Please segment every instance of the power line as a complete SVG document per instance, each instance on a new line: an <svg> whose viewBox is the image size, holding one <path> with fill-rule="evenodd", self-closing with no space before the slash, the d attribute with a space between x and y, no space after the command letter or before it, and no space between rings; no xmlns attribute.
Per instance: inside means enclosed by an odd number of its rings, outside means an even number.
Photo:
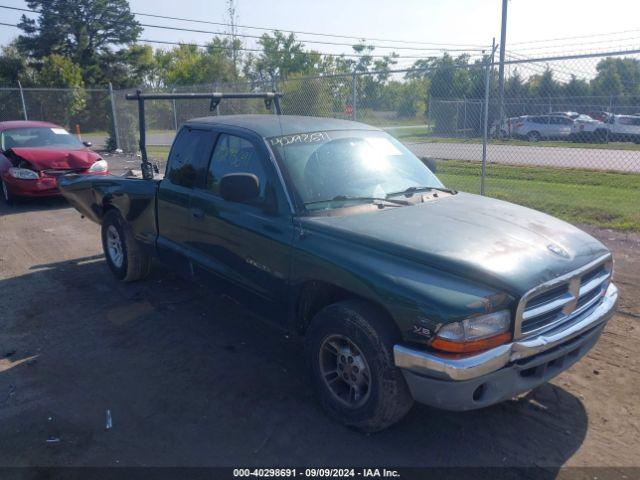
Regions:
<svg viewBox="0 0 640 480"><path fill-rule="evenodd" d="M618 35L622 34L636 32L634 33L640 32L640 30L634 29L636 30L629 30L614 32L601 33L585 35L564 37L555 38L547 39L542 39L527 41L516 42L512 42L511 45L520 45L540 43L546 43L565 40L569 40L585 38L589 38L607 36Z"/></svg>
<svg viewBox="0 0 640 480"><path fill-rule="evenodd" d="M238 33L234 34L226 32L202 30L179 27L167 26L141 23L139 24L144 27L163 29L208 34L230 36L234 36L257 39L261 39L263 37L259 35L242 34ZM461 52L474 51L481 51L481 49L453 49L433 48L413 47L385 45L370 45L375 48L385 49L406 50L431 51L441 52L439 51L457 51ZM318 41L303 39L299 39L300 42L319 44L343 46L353 46L353 43L322 41Z"/></svg>
<svg viewBox="0 0 640 480"><path fill-rule="evenodd" d="M210 45L187 42L179 42L145 39L138 39L138 41L142 42L162 44L194 46L204 48L211 48L225 50L229 50L229 47L220 47L209 44ZM343 53L339 54L319 52L312 52L318 54L318 55L330 57L345 57L362 58L366 57L377 58L386 58L390 56L386 55L364 54L355 54ZM392 58L395 59L426 59L431 57L420 56L400 55ZM236 49L243 51L258 52L263 53L262 49L243 47Z"/></svg>
<svg viewBox="0 0 640 480"><path fill-rule="evenodd" d="M224 50L229 50L229 47L223 46L217 46L210 44L203 44L188 42L179 42L160 40L144 39L142 38L137 40L140 42L154 43L158 44L195 46L202 48ZM321 56L332 57L336 57L363 58L367 57L372 58L388 58L390 55L362 54L354 54L344 53L338 54L322 52L314 52ZM391 58L395 59L425 59L430 57L421 56L399 55ZM263 49L245 47L241 47L236 50L255 52L263 52ZM19 28L18 25L0 22L0 25L7 26L15 28Z"/></svg>
<svg viewBox="0 0 640 480"><path fill-rule="evenodd" d="M619 42L628 41L635 41L640 40L640 37L636 36L632 37L618 38L605 40L586 42L582 42L561 44L547 45L548 46L530 47L518 48L519 51L529 51L533 50L538 51L544 51L548 50L561 51L557 50L567 47L576 46L586 46L599 44L612 43L616 42L619 46Z"/></svg>
<svg viewBox="0 0 640 480"><path fill-rule="evenodd" d="M477 44L453 44L430 42L400 40L376 38L322 33L314 32L290 30L270 27L261 27L245 25L235 25L235 27L255 30L278 31L285 33L289 33L336 38L351 39L362 41L372 40L373 41L382 41L407 44L415 44L445 47L440 49L432 49L437 50L448 49L449 46L458 47L472 47L480 49L486 48L486 46ZM134 15L196 23L224 26L232 26L228 23L193 19L131 11ZM41 11L9 6L0 5L1 8L31 13L39 13ZM190 31L202 33L212 33L222 35L230 35L226 32L213 32L184 29L186 31ZM341 43L335 43L315 41L306 39L298 39L308 43L325 43L339 45ZM237 34L237 36L242 36L250 38L260 38L260 36L253 36L245 34ZM169 28L159 26L147 25L148 27ZM402 47L378 47L381 48L396 48L400 49ZM172 29L180 29L177 26ZM467 51L463 49L460 51Z"/></svg>

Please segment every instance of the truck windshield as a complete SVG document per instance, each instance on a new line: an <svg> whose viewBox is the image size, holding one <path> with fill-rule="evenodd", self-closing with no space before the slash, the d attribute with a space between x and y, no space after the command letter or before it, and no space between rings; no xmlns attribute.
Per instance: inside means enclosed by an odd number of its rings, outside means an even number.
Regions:
<svg viewBox="0 0 640 480"><path fill-rule="evenodd" d="M389 135L380 131L354 130L341 131L309 132L273 137L267 139L276 156L287 172L300 198L309 210L316 209L336 208L342 206L340 200L353 203L353 199L360 199L385 198L390 194L405 191L412 187L421 188L429 187L442 188L443 184L437 178L418 158L399 142Z"/></svg>

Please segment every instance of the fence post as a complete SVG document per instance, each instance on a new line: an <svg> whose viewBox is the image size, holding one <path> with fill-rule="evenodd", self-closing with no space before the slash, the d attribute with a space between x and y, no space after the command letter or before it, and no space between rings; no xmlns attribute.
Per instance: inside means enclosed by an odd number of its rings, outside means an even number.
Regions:
<svg viewBox="0 0 640 480"><path fill-rule="evenodd" d="M272 80L272 85L271 85L273 93L278 91L278 80L277 75L273 75ZM273 102L272 107L272 111L275 115L276 111L276 106L275 102Z"/></svg>
<svg viewBox="0 0 640 480"><path fill-rule="evenodd" d="M464 104L463 102L464 110L464 118L463 123L464 135L466 139L468 137L467 118L467 100L465 96L464 99Z"/></svg>
<svg viewBox="0 0 640 480"><path fill-rule="evenodd" d="M19 91L21 99L22 106L24 119L25 121L28 120L28 116L26 106L23 89L20 81L18 80Z"/></svg>
<svg viewBox="0 0 640 480"><path fill-rule="evenodd" d="M113 127L116 145L116 149L121 150L122 148L120 143L120 139L117 119L115 98L113 89L111 81L109 83L109 93L111 106Z"/></svg>
<svg viewBox="0 0 640 480"><path fill-rule="evenodd" d="M177 120L176 103L175 98L173 101L172 99L172 104L174 129L177 133L178 127ZM174 88L172 88L172 92L175 93L176 89Z"/></svg>
<svg viewBox="0 0 640 480"><path fill-rule="evenodd" d="M487 57L487 61L485 77L485 88L483 120L483 138L482 161L481 181L480 190L481 195L484 195L485 189L486 166L487 154L487 136L488 132L489 104L490 80L490 74L493 62L493 59L496 48L494 37L492 45L492 50L491 55Z"/></svg>
<svg viewBox="0 0 640 480"><path fill-rule="evenodd" d="M356 120L356 111L357 91L357 77L355 73L355 71L352 75L352 120Z"/></svg>

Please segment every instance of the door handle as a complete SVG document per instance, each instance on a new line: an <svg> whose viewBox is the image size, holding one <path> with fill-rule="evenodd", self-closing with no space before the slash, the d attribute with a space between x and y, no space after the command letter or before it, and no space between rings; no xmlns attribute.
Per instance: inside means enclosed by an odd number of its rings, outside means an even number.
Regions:
<svg viewBox="0 0 640 480"><path fill-rule="evenodd" d="M204 218L204 211L201 209L192 209L191 212L193 218L197 220L203 220Z"/></svg>

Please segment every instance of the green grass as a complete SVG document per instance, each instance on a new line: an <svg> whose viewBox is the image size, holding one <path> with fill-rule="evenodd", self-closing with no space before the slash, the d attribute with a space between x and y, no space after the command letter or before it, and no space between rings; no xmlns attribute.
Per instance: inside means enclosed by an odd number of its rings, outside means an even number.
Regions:
<svg viewBox="0 0 640 480"><path fill-rule="evenodd" d="M547 213L575 224L585 224L622 230L640 231L640 174L600 172L586 170L515 166L490 164L487 168L487 177L485 183L485 193L489 196L524 205ZM449 187L474 193L480 193L480 164L476 162L442 160L437 162L438 169L437 176Z"/></svg>
<svg viewBox="0 0 640 480"><path fill-rule="evenodd" d="M147 145L147 153L150 159L158 161L166 161L169 153L170 145Z"/></svg>
<svg viewBox="0 0 640 480"><path fill-rule="evenodd" d="M488 143L492 145L503 145L524 146L547 147L578 148L599 149L624 150L640 151L640 144L625 142L593 143L561 141L541 141L533 143L526 140L510 139L499 140L497 139L491 139ZM412 129L394 130L390 130L389 133L404 142L446 143L473 144L482 144L482 138L440 137L424 132L425 128L423 128L422 133L412 131Z"/></svg>
<svg viewBox="0 0 640 480"><path fill-rule="evenodd" d="M489 164L487 168L487 176L485 184L485 193L490 196L527 206L561 218L575 224L583 224L629 231L640 231L640 174L540 167L512 166L507 165ZM473 193L479 193L481 166L479 162L472 162L449 160L438 160L437 165L437 176L449 187ZM168 154L169 146L148 146L149 157L164 162Z"/></svg>

